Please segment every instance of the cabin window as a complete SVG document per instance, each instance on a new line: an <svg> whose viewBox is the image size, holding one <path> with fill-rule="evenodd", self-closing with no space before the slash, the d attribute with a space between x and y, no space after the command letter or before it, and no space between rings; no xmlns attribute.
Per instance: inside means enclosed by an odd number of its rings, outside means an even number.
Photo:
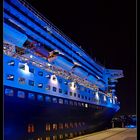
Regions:
<svg viewBox="0 0 140 140"><path fill-rule="evenodd" d="M60 140L63 139L63 135L61 134L60 133L59 138Z"/></svg>
<svg viewBox="0 0 140 140"><path fill-rule="evenodd" d="M63 123L59 123L59 129L63 129Z"/></svg>
<svg viewBox="0 0 140 140"><path fill-rule="evenodd" d="M53 87L53 91L56 92L57 88L55 87Z"/></svg>
<svg viewBox="0 0 140 140"><path fill-rule="evenodd" d="M51 129L50 124L46 124L46 131L50 131Z"/></svg>
<svg viewBox="0 0 140 140"><path fill-rule="evenodd" d="M5 91L5 95L9 96L13 96L14 94L14 93L13 89L10 89L6 88Z"/></svg>
<svg viewBox="0 0 140 140"><path fill-rule="evenodd" d="M70 92L70 96L72 96L72 92Z"/></svg>
<svg viewBox="0 0 140 140"><path fill-rule="evenodd" d="M25 98L25 92L23 91L18 91L17 96L20 98Z"/></svg>
<svg viewBox="0 0 140 140"><path fill-rule="evenodd" d="M74 137L73 136L73 133L70 133L70 138Z"/></svg>
<svg viewBox="0 0 140 140"><path fill-rule="evenodd" d="M69 128L68 123L66 123L64 124L65 128Z"/></svg>
<svg viewBox="0 0 140 140"><path fill-rule="evenodd" d="M46 88L46 90L50 90L51 86L50 88L50 85L47 85Z"/></svg>
<svg viewBox="0 0 140 140"><path fill-rule="evenodd" d="M7 74L7 80L9 80L13 81L14 79L14 75L10 74Z"/></svg>
<svg viewBox="0 0 140 140"><path fill-rule="evenodd" d="M68 104L68 100L65 99L64 102L64 104Z"/></svg>
<svg viewBox="0 0 140 140"><path fill-rule="evenodd" d="M69 93L67 91L63 91L65 92L63 93L67 95Z"/></svg>
<svg viewBox="0 0 140 140"><path fill-rule="evenodd" d="M82 94L82 99L84 99L84 96Z"/></svg>
<svg viewBox="0 0 140 140"><path fill-rule="evenodd" d="M20 69L25 70L25 65L24 64L20 64L19 67Z"/></svg>
<svg viewBox="0 0 140 140"><path fill-rule="evenodd" d="M70 126L70 128L73 128L73 123L71 121Z"/></svg>
<svg viewBox="0 0 140 140"><path fill-rule="evenodd" d="M29 79L29 83L27 83L31 86L34 86L34 81L30 80Z"/></svg>
<svg viewBox="0 0 140 140"><path fill-rule="evenodd" d="M37 140L42 140L41 136L40 138L37 138Z"/></svg>
<svg viewBox="0 0 140 140"><path fill-rule="evenodd" d="M78 98L80 98L80 94L78 94Z"/></svg>
<svg viewBox="0 0 140 140"><path fill-rule="evenodd" d="M41 71L39 71L38 74L39 76L43 76L43 72Z"/></svg>
<svg viewBox="0 0 140 140"><path fill-rule="evenodd" d="M62 93L62 89L59 89L59 93Z"/></svg>
<svg viewBox="0 0 140 140"><path fill-rule="evenodd" d="M77 127L77 122L76 123L75 121L74 126Z"/></svg>
<svg viewBox="0 0 140 140"><path fill-rule="evenodd" d="M55 103L57 103L57 98L52 98L52 102Z"/></svg>
<svg viewBox="0 0 140 140"><path fill-rule="evenodd" d="M25 84L25 78L21 77L19 78L18 79L19 84Z"/></svg>
<svg viewBox="0 0 140 140"><path fill-rule="evenodd" d="M42 88L43 87L43 83L39 83L38 86L38 88Z"/></svg>
<svg viewBox="0 0 140 140"><path fill-rule="evenodd" d="M51 102L51 97L50 96L46 96L45 99L46 102Z"/></svg>
<svg viewBox="0 0 140 140"><path fill-rule="evenodd" d="M85 104L85 107L88 108L88 104Z"/></svg>
<svg viewBox="0 0 140 140"><path fill-rule="evenodd" d="M32 73L34 73L34 68L29 68L29 72Z"/></svg>
<svg viewBox="0 0 140 140"><path fill-rule="evenodd" d="M90 102L90 97L88 99Z"/></svg>
<svg viewBox="0 0 140 140"><path fill-rule="evenodd" d="M87 100L87 96L85 96L85 100Z"/></svg>
<svg viewBox="0 0 140 140"><path fill-rule="evenodd" d="M68 134L66 132L65 134L65 138L68 138Z"/></svg>
<svg viewBox="0 0 140 140"><path fill-rule="evenodd" d="M52 137L52 140L57 140L57 136L56 135Z"/></svg>
<svg viewBox="0 0 140 140"><path fill-rule="evenodd" d="M73 101L69 101L69 104L72 105L73 105Z"/></svg>
<svg viewBox="0 0 140 140"><path fill-rule="evenodd" d="M57 130L57 124L53 124L52 126L53 130Z"/></svg>
<svg viewBox="0 0 140 140"><path fill-rule="evenodd" d="M75 100L74 102L74 106L77 106L77 102Z"/></svg>
<svg viewBox="0 0 140 140"><path fill-rule="evenodd" d="M63 104L63 99L59 99L59 104Z"/></svg>
<svg viewBox="0 0 140 140"><path fill-rule="evenodd" d="M15 61L13 60L12 60L8 62L9 67L10 66L14 66L15 65Z"/></svg>
<svg viewBox="0 0 140 140"><path fill-rule="evenodd" d="M76 97L76 93L74 93L74 97Z"/></svg>
<svg viewBox="0 0 140 140"><path fill-rule="evenodd" d="M43 101L43 96L41 95L37 95L37 100L39 101Z"/></svg>
<svg viewBox="0 0 140 140"><path fill-rule="evenodd" d="M81 102L78 102L78 106L81 106Z"/></svg>
<svg viewBox="0 0 140 140"><path fill-rule="evenodd" d="M32 124L28 124L28 131L27 129L28 133L33 133L34 131L34 125Z"/></svg>
<svg viewBox="0 0 140 140"><path fill-rule="evenodd" d="M82 103L83 108L84 107L84 103Z"/></svg>
<svg viewBox="0 0 140 140"><path fill-rule="evenodd" d="M45 76L46 78L50 79L50 75L49 74Z"/></svg>
<svg viewBox="0 0 140 140"><path fill-rule="evenodd" d="M47 139L45 140L51 140L49 136L45 138Z"/></svg>
<svg viewBox="0 0 140 140"><path fill-rule="evenodd" d="M35 98L35 97L34 93L28 93L28 98L32 100L36 99Z"/></svg>

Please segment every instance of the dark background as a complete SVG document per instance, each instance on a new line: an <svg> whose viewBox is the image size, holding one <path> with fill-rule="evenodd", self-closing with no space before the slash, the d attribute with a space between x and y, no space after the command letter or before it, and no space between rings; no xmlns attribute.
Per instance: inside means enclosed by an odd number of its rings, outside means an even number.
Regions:
<svg viewBox="0 0 140 140"><path fill-rule="evenodd" d="M117 85L117 93L118 98L121 103L121 107L117 115L124 114L136 114L136 2L132 0L71 0L26 0L34 7L48 19L70 38L79 45L94 59L96 58L97 61L103 65L108 68L115 69L122 69L124 72L124 78L120 79Z"/></svg>

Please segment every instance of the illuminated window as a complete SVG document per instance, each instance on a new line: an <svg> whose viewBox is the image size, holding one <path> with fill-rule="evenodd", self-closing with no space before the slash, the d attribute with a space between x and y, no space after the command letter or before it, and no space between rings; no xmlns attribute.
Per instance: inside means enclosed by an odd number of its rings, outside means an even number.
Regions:
<svg viewBox="0 0 140 140"><path fill-rule="evenodd" d="M59 129L63 129L63 123L59 123Z"/></svg>
<svg viewBox="0 0 140 140"><path fill-rule="evenodd" d="M46 137L46 140L51 140L51 138L50 137Z"/></svg>
<svg viewBox="0 0 140 140"><path fill-rule="evenodd" d="M38 74L39 76L43 76L43 72L41 71L39 71Z"/></svg>
<svg viewBox="0 0 140 140"><path fill-rule="evenodd" d="M50 90L51 86L50 88L50 85L47 85L46 88L46 90Z"/></svg>
<svg viewBox="0 0 140 140"><path fill-rule="evenodd" d="M19 77L21 78L18 78L19 85L20 84L25 84L25 78Z"/></svg>
<svg viewBox="0 0 140 140"><path fill-rule="evenodd" d="M60 133L59 138L60 140L63 139L63 135L61 134Z"/></svg>
<svg viewBox="0 0 140 140"><path fill-rule="evenodd" d="M9 80L13 81L14 79L14 75L10 74L7 74L7 80Z"/></svg>
<svg viewBox="0 0 140 140"><path fill-rule="evenodd" d="M46 140L51 140L50 137L46 137Z"/></svg>
<svg viewBox="0 0 140 140"><path fill-rule="evenodd" d="M39 83L38 86L38 88L42 88L43 87L43 83Z"/></svg>
<svg viewBox="0 0 140 140"><path fill-rule="evenodd" d="M51 102L51 97L50 96L46 96L45 99L46 102Z"/></svg>
<svg viewBox="0 0 140 140"><path fill-rule="evenodd" d="M73 138L73 133L70 133L70 138Z"/></svg>
<svg viewBox="0 0 140 140"><path fill-rule="evenodd" d="M73 123L70 123L70 127L73 128Z"/></svg>
<svg viewBox="0 0 140 140"><path fill-rule="evenodd" d="M82 103L83 108L84 107L84 103Z"/></svg>
<svg viewBox="0 0 140 140"><path fill-rule="evenodd" d="M70 96L72 96L72 92L70 92Z"/></svg>
<svg viewBox="0 0 140 140"><path fill-rule="evenodd" d="M85 104L85 107L88 108L88 104Z"/></svg>
<svg viewBox="0 0 140 140"><path fill-rule="evenodd" d="M32 124L28 124L28 133L33 133L34 131L34 125Z"/></svg>
<svg viewBox="0 0 140 140"><path fill-rule="evenodd" d="M8 62L9 67L10 66L14 66L15 65L15 61L13 60L12 60Z"/></svg>
<svg viewBox="0 0 140 140"><path fill-rule="evenodd" d="M57 130L57 124L53 124L53 127L52 125L53 130Z"/></svg>
<svg viewBox="0 0 140 140"><path fill-rule="evenodd" d="M63 99L59 99L59 104L63 104Z"/></svg>
<svg viewBox="0 0 140 140"><path fill-rule="evenodd" d="M34 100L35 99L35 95L32 93L28 93L28 97L29 99Z"/></svg>
<svg viewBox="0 0 140 140"><path fill-rule="evenodd" d="M13 89L7 89L6 87L5 91L5 95L12 96L14 95L14 93Z"/></svg>
<svg viewBox="0 0 140 140"><path fill-rule="evenodd" d="M65 128L69 128L68 125L68 123L66 123L64 124Z"/></svg>
<svg viewBox="0 0 140 140"><path fill-rule="evenodd" d="M41 95L37 95L37 100L39 101L43 101L43 96Z"/></svg>
<svg viewBox="0 0 140 140"><path fill-rule="evenodd" d="M52 98L52 102L55 103L57 103L57 98Z"/></svg>
<svg viewBox="0 0 140 140"><path fill-rule="evenodd" d="M62 93L62 89L59 89L59 93Z"/></svg>
<svg viewBox="0 0 140 140"><path fill-rule="evenodd" d="M65 99L64 102L64 104L68 104L68 100Z"/></svg>
<svg viewBox="0 0 140 140"><path fill-rule="evenodd" d="M29 72L32 73L34 73L34 68L29 68Z"/></svg>
<svg viewBox="0 0 140 140"><path fill-rule="evenodd" d="M46 75L45 77L49 79L50 79L50 75Z"/></svg>
<svg viewBox="0 0 140 140"><path fill-rule="evenodd" d="M46 131L50 131L51 127L50 128L50 124L46 124Z"/></svg>
<svg viewBox="0 0 140 140"><path fill-rule="evenodd" d="M65 138L68 138L68 134L66 132L65 134Z"/></svg>
<svg viewBox="0 0 140 140"><path fill-rule="evenodd" d="M53 140L57 140L57 136L53 136L52 139Z"/></svg>
<svg viewBox="0 0 140 140"><path fill-rule="evenodd" d="M18 91L17 96L20 98L25 98L25 92L23 91Z"/></svg>
<svg viewBox="0 0 140 140"><path fill-rule="evenodd" d="M37 138L37 140L42 140L41 136L40 138Z"/></svg>
<svg viewBox="0 0 140 140"><path fill-rule="evenodd" d="M53 91L56 92L57 88L55 87L53 87Z"/></svg>
<svg viewBox="0 0 140 140"><path fill-rule="evenodd" d="M30 80L29 79L29 83L27 83L31 86L34 86L34 81Z"/></svg>
<svg viewBox="0 0 140 140"><path fill-rule="evenodd" d="M76 93L74 93L74 97L76 97Z"/></svg>

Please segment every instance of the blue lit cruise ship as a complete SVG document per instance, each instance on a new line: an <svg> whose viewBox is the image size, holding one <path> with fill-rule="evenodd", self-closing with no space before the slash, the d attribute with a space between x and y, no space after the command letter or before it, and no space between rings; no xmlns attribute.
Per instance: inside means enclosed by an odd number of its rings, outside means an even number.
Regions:
<svg viewBox="0 0 140 140"><path fill-rule="evenodd" d="M68 139L99 130L109 122L113 116L119 109L119 103L116 95L115 86L118 81L118 79L123 77L123 73L122 70L118 70L108 69L98 64L87 55L81 48L58 29L49 21L35 10L32 6L25 1L21 0L4 0L3 46L4 76L3 74L4 82L4 140L55 140Z"/></svg>

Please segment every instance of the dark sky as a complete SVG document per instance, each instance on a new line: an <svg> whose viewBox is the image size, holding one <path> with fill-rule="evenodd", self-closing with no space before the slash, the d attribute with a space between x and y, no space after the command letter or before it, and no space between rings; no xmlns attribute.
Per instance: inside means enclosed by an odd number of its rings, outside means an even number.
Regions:
<svg viewBox="0 0 140 140"><path fill-rule="evenodd" d="M26 0L62 31L69 37L79 45L81 45L84 50L94 59L94 58L106 67L108 68L121 69L124 71L124 78L119 80L119 82L117 85L117 94L118 98L121 103L121 108L118 114L135 114L136 106L136 45L136 7L135 1L131 0L87 0L39 0Z"/></svg>

